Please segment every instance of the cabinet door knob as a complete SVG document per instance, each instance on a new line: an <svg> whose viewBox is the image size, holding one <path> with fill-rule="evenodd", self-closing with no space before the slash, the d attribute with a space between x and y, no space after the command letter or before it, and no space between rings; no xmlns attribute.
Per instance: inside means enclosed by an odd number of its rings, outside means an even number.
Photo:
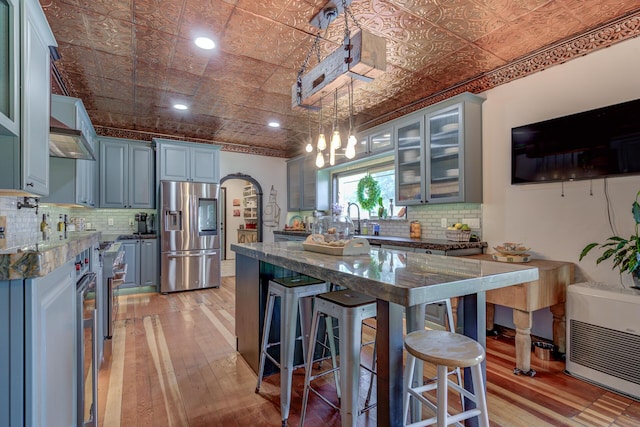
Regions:
<svg viewBox="0 0 640 427"><path fill-rule="evenodd" d="M30 182L26 183L26 186L29 187L33 187L34 185L34 183L33 182Z"/></svg>

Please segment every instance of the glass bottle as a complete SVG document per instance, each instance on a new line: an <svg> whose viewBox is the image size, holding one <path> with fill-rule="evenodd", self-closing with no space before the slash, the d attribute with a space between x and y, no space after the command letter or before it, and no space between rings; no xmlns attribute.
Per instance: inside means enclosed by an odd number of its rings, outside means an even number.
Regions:
<svg viewBox="0 0 640 427"><path fill-rule="evenodd" d="M388 218L392 218L393 216L393 210L394 208L393 203L393 199L389 199L389 205L388 214Z"/></svg>

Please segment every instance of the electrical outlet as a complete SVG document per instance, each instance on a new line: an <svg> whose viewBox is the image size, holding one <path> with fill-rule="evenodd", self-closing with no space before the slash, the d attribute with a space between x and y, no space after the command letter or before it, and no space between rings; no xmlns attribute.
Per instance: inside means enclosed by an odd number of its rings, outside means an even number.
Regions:
<svg viewBox="0 0 640 427"><path fill-rule="evenodd" d="M478 218L467 218L469 219L464 219L463 218L462 223L466 223L470 228L475 229L479 229L480 227L480 219Z"/></svg>
<svg viewBox="0 0 640 427"><path fill-rule="evenodd" d="M113 218L108 218L108 225L113 226L114 224Z"/></svg>
<svg viewBox="0 0 640 427"><path fill-rule="evenodd" d="M448 227L447 220L446 218L441 218L441 226L442 228L446 228Z"/></svg>

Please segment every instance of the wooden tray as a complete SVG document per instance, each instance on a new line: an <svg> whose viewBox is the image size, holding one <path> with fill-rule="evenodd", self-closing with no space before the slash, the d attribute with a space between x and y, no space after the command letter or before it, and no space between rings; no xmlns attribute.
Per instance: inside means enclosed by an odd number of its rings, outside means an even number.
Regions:
<svg viewBox="0 0 640 427"><path fill-rule="evenodd" d="M348 242L344 247L332 246L307 242L303 242L303 246L304 250L336 256L344 256L355 255L368 254L370 250L370 245L367 239L361 238L355 238L348 241Z"/></svg>

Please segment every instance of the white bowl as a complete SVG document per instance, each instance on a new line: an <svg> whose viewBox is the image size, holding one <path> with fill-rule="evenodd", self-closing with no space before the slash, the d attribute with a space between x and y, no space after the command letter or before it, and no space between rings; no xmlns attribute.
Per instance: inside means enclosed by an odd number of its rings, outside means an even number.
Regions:
<svg viewBox="0 0 640 427"><path fill-rule="evenodd" d="M459 124L457 123L450 123L442 126L441 129L442 132L448 132L456 130L459 128Z"/></svg>

